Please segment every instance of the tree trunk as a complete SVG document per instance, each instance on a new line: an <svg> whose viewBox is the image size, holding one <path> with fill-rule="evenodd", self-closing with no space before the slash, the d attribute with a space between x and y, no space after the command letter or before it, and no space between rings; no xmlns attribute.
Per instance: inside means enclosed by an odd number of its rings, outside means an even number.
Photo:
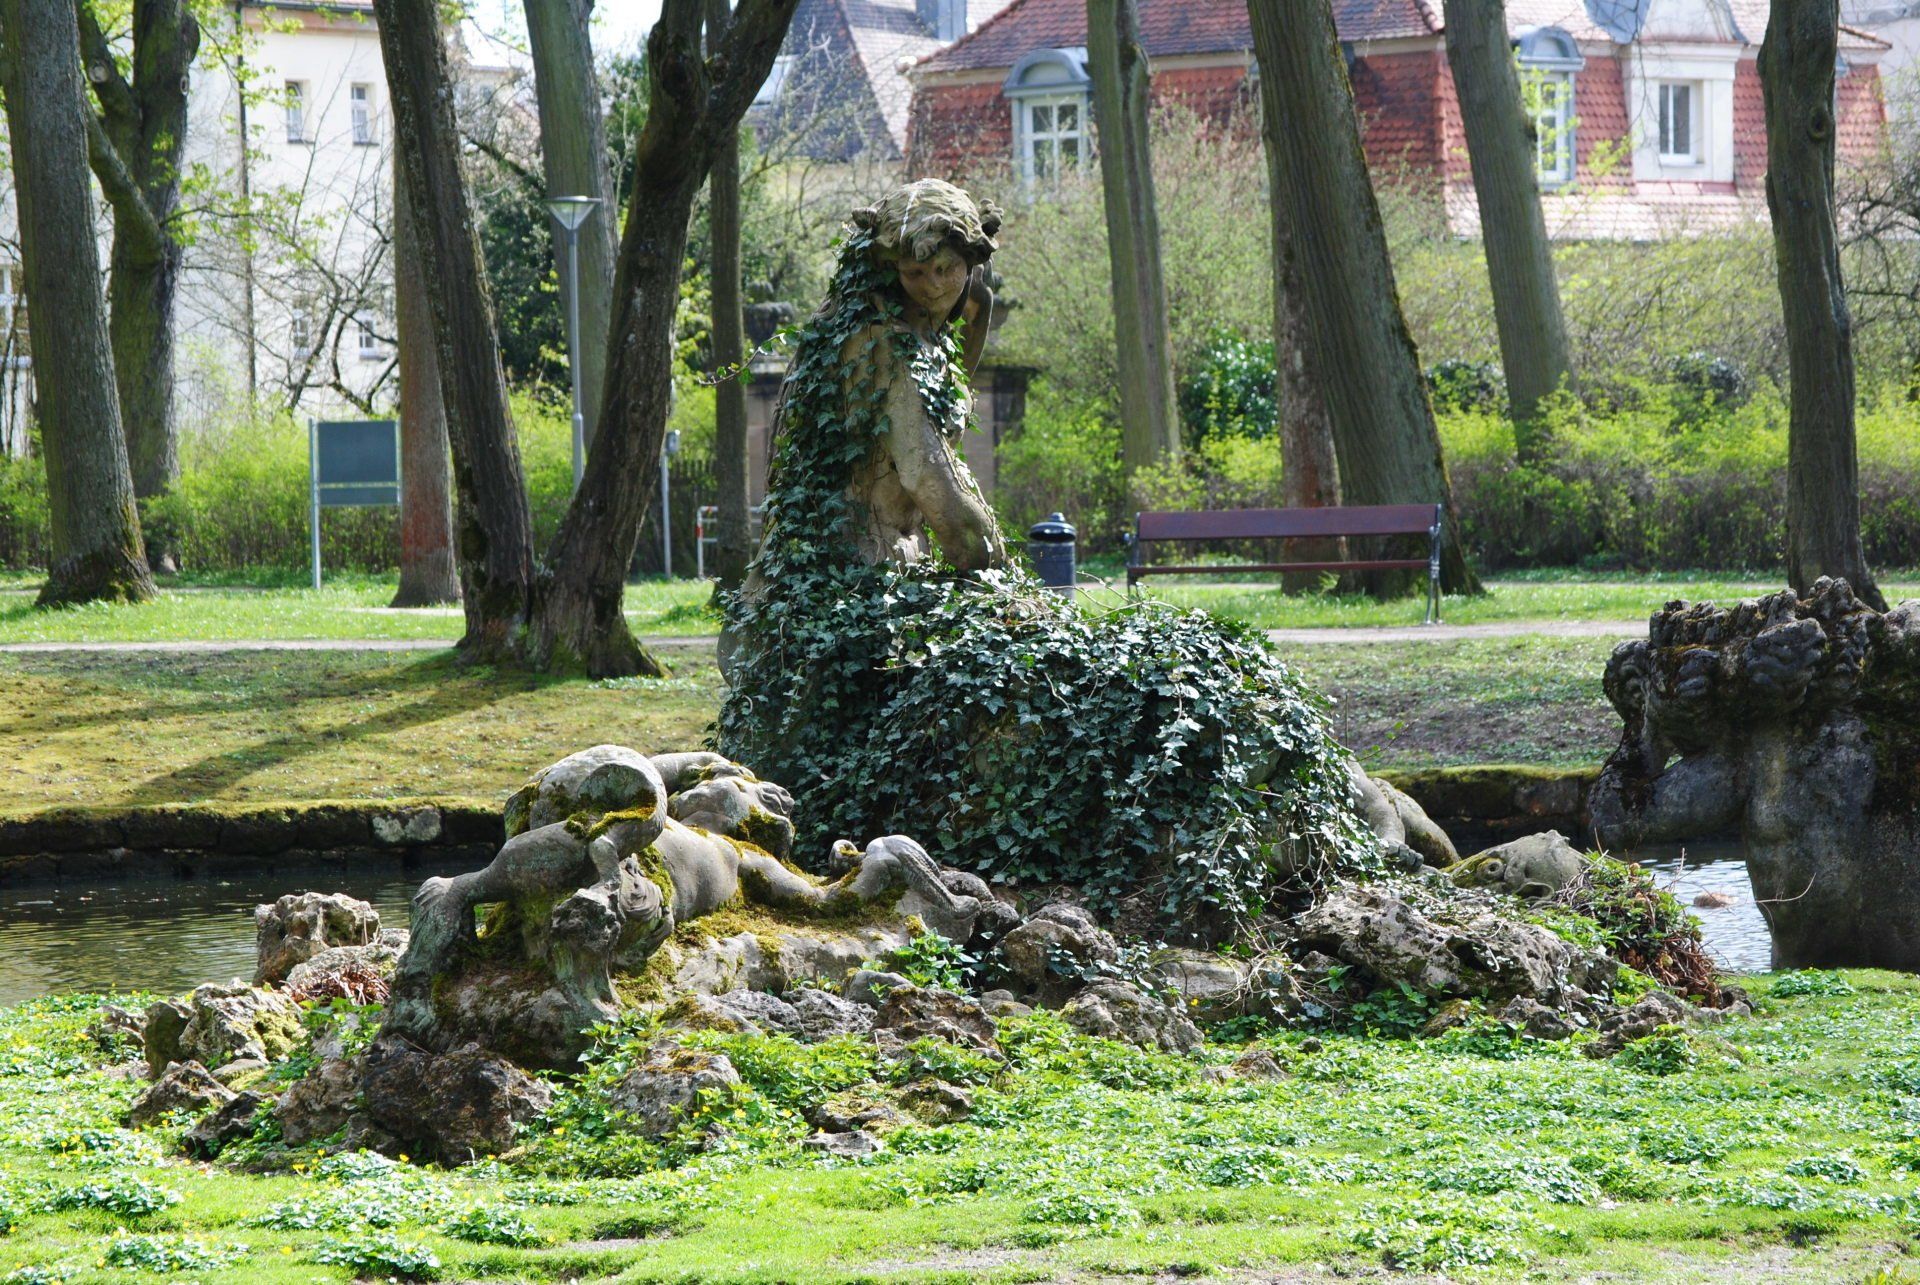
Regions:
<svg viewBox="0 0 1920 1285"><path fill-rule="evenodd" d="M1570 351L1538 189L1536 130L1525 109L1507 28L1504 0L1444 0L1446 48L1466 136L1502 357L1521 462L1529 462L1539 457L1539 405L1571 376Z"/></svg>
<svg viewBox="0 0 1920 1285"><path fill-rule="evenodd" d="M649 111L635 151L634 182L617 268L614 314L602 415L583 482L556 538L539 590L529 654L541 666L578 663L595 676L662 671L631 635L620 609L625 577L655 478L671 399L672 331L692 204L723 138L732 133L770 70L798 0L744 0L727 35L709 61L701 59L702 0L668 0L648 39Z"/></svg>
<svg viewBox="0 0 1920 1285"><path fill-rule="evenodd" d="M36 353L36 414L41 428L51 522L51 566L38 602L44 606L100 600L144 600L154 593L139 528L103 308L88 157L87 122L74 0L0 0L0 65L13 160L21 241Z"/></svg>
<svg viewBox="0 0 1920 1285"><path fill-rule="evenodd" d="M1109 244L1124 464L1127 473L1181 453L1181 433L1176 407L1167 301L1148 132L1149 66L1141 44L1135 0L1087 0L1088 60L1099 139L1099 157Z"/></svg>
<svg viewBox="0 0 1920 1285"><path fill-rule="evenodd" d="M1249 0L1266 119L1277 122L1267 141L1275 147L1276 192L1286 207L1297 257L1302 308L1311 338L1311 365L1325 396L1339 461L1342 502L1358 505L1440 503L1447 509L1441 581L1450 592L1477 592L1480 584L1464 554L1438 436L1415 351L1402 314L1377 204L1360 144L1357 119L1328 0ZM1413 581L1407 573L1372 573L1367 580L1373 592L1405 591Z"/></svg>
<svg viewBox="0 0 1920 1285"><path fill-rule="evenodd" d="M1851 343L1852 324L1843 286L1834 203L1835 127L1833 108L1838 19L1837 0L1773 0L1769 25L1759 58L1767 134L1767 193L1788 342L1790 399L1787 523L1787 576L1794 588L1804 593L1822 575L1847 578L1859 598L1884 611L1886 605L1867 567L1861 543L1855 429L1855 382Z"/></svg>
<svg viewBox="0 0 1920 1285"><path fill-rule="evenodd" d="M420 607L459 601L460 591L452 544L448 433L433 342L433 322L415 247L407 187L395 158L393 251L401 445L400 576L393 607Z"/></svg>
<svg viewBox="0 0 1920 1285"><path fill-rule="evenodd" d="M459 646L473 659L492 661L518 658L533 585L530 514L494 326L494 316L460 162L460 145L452 110L453 93L437 0L374 0L393 115L396 158L404 177L420 276L429 304L442 400L453 452L457 540L467 630Z"/></svg>
<svg viewBox="0 0 1920 1285"><path fill-rule="evenodd" d="M1314 370L1296 247L1286 202L1281 197L1283 179L1276 162L1278 144L1272 135L1283 123L1263 115L1262 127L1268 162L1273 281L1276 396L1283 467L1283 504L1290 508L1334 507L1340 503L1337 457L1325 393ZM1290 555L1301 561L1343 561L1345 541L1299 540L1292 545ZM1296 573L1282 578L1286 593L1302 593L1318 588L1319 577L1311 573Z"/></svg>
<svg viewBox="0 0 1920 1285"><path fill-rule="evenodd" d="M542 151L549 196L582 195L599 198L600 206L579 229L579 351L568 354L580 366L584 423L589 444L595 435L602 404L614 271L615 229L618 212L609 164L602 107L591 47L589 26L594 0L524 0L533 66ZM562 305L566 307L568 287L564 271L561 275ZM556 253L561 253L559 237L555 237Z"/></svg>
<svg viewBox="0 0 1920 1285"><path fill-rule="evenodd" d="M711 248L712 363L722 376L716 388L715 476L717 515L714 556L710 566L718 589L735 589L743 583L750 555L747 417L741 279L740 151L737 129L718 140L709 181L709 221ZM730 23L729 0L706 0L708 49L717 48Z"/></svg>

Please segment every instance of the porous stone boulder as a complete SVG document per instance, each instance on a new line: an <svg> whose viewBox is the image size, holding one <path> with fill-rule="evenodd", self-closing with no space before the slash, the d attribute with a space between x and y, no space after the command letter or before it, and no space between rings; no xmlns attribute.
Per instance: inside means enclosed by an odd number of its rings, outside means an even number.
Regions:
<svg viewBox="0 0 1920 1285"><path fill-rule="evenodd" d="M1544 1041L1559 1041L1569 1038L1587 1023L1578 1015L1563 1013L1526 996L1517 996L1500 1011L1499 1020L1533 1038Z"/></svg>
<svg viewBox="0 0 1920 1285"><path fill-rule="evenodd" d="M1558 1009L1585 1003L1592 993L1607 993L1619 966L1602 954L1576 946L1547 929L1504 915L1488 895L1376 884L1340 884L1291 922L1292 947L1296 952L1320 951L1363 969L1377 985L1405 984L1430 998L1472 997L1505 1000L1524 995Z"/></svg>
<svg viewBox="0 0 1920 1285"><path fill-rule="evenodd" d="M966 1087L938 1079L917 1080L902 1088L898 1099L901 1105L916 1118L930 1124L951 1123L967 1119L973 1112L973 1094Z"/></svg>
<svg viewBox="0 0 1920 1285"><path fill-rule="evenodd" d="M338 893L301 892L280 897L275 903L255 907L257 961L254 982L260 985L284 982L295 967L332 948L363 946L373 943L380 931L380 915L368 902Z"/></svg>
<svg viewBox="0 0 1920 1285"><path fill-rule="evenodd" d="M890 1054L920 1038L934 1038L983 1053L998 1054L997 1028L978 1000L941 989L910 986L890 991L874 1017L873 1034L882 1051Z"/></svg>
<svg viewBox="0 0 1920 1285"><path fill-rule="evenodd" d="M857 1130L852 1132L815 1134L803 1140L802 1147L808 1151L845 1159L857 1159L877 1154L885 1146L878 1137L864 1131Z"/></svg>
<svg viewBox="0 0 1920 1285"><path fill-rule="evenodd" d="M262 1110L271 1100L258 1091L248 1090L237 1093L228 1101L200 1119L182 1138L182 1149L189 1156L200 1159L214 1159L227 1145L252 1135Z"/></svg>
<svg viewBox="0 0 1920 1285"><path fill-rule="evenodd" d="M1141 1048L1171 1053L1187 1053L1203 1042L1201 1032L1185 1014L1172 1005L1119 981L1103 980L1091 984L1067 1002L1061 1013L1065 1021L1084 1034L1125 1042Z"/></svg>
<svg viewBox="0 0 1920 1285"><path fill-rule="evenodd" d="M809 1123L822 1132L841 1133L863 1130L876 1134L884 1134L912 1122L895 1100L872 1086L860 1086L834 1094L803 1112Z"/></svg>
<svg viewBox="0 0 1920 1285"><path fill-rule="evenodd" d="M431 1052L383 1036L363 1055L361 1082L367 1114L374 1124L413 1149L410 1153L452 1166L502 1152L513 1145L518 1129L549 1108L554 1097L550 1087L502 1058L471 1045L445 1052Z"/></svg>
<svg viewBox="0 0 1920 1285"><path fill-rule="evenodd" d="M1586 869L1586 858L1558 830L1520 837L1479 853L1456 865L1449 873L1458 886L1485 887L1508 892L1526 899L1541 900L1561 892L1578 880Z"/></svg>
<svg viewBox="0 0 1920 1285"><path fill-rule="evenodd" d="M1653 1034L1663 1027L1685 1023L1695 1012L1694 1008L1667 992L1653 989L1627 1007L1609 1015L1602 1020L1597 1038L1585 1050L1588 1056L1598 1059L1612 1057L1634 1041Z"/></svg>
<svg viewBox="0 0 1920 1285"><path fill-rule="evenodd" d="M144 1127L174 1115L198 1112L212 1106L221 1106L233 1100L235 1094L196 1061L175 1062L164 1070L160 1077L130 1104L126 1118L130 1127Z"/></svg>
<svg viewBox="0 0 1920 1285"><path fill-rule="evenodd" d="M1255 1016L1278 1020L1299 1015L1306 1000L1290 961L1282 954L1267 954L1248 960L1207 951L1182 948L1166 948L1155 953L1152 964L1163 986L1178 996L1182 1008L1193 1021L1211 1023L1244 1016Z"/></svg>
<svg viewBox="0 0 1920 1285"><path fill-rule="evenodd" d="M861 1035L870 1031L874 1021L874 1010L850 1000L815 988L804 988L788 993L787 998L795 1014L796 1027L792 1034L803 1043L814 1043L847 1035Z"/></svg>
<svg viewBox="0 0 1920 1285"><path fill-rule="evenodd" d="M684 1047L669 1038L651 1043L641 1061L625 1075L609 1096L610 1106L626 1115L634 1132L651 1139L666 1135L682 1123L703 1092L730 1091L742 1083L737 1071L724 1053Z"/></svg>
<svg viewBox="0 0 1920 1285"><path fill-rule="evenodd" d="M781 996L756 991L736 990L712 996L696 993L683 995L661 1010L661 1025L671 1028L739 1033L785 1035L804 1043L815 1043L842 1035L866 1033L873 1025L873 1010L818 989L803 988Z"/></svg>
<svg viewBox="0 0 1920 1285"><path fill-rule="evenodd" d="M867 1008L878 1008L884 1003L886 995L894 990L912 986L911 980L901 974L889 971L862 968L849 975L842 986L845 998Z"/></svg>
<svg viewBox="0 0 1920 1285"><path fill-rule="evenodd" d="M252 987L237 981L227 985L209 983L196 988L186 1001L161 1001L149 1007L144 1030L144 1051L150 1074L157 1076L171 1062L194 1061L204 1066L223 1067L236 1061L253 1060L267 1064L285 1056L298 1046L303 1037L298 1005L286 994Z"/></svg>
<svg viewBox="0 0 1920 1285"><path fill-rule="evenodd" d="M1080 988L1087 973L1099 964L1112 962L1118 958L1118 944L1083 906L1057 901L1046 904L1002 937L999 948L1006 971L1021 992L1052 1002L1063 1000Z"/></svg>
<svg viewBox="0 0 1920 1285"><path fill-rule="evenodd" d="M851 994L850 980L870 960L885 957L909 945L914 934L904 921L888 921L843 928L769 921L767 930L730 933L692 941L669 940L658 948L647 972L665 979L665 988L672 994L698 993L712 995L741 990L787 993L805 986L838 985Z"/></svg>
<svg viewBox="0 0 1920 1285"><path fill-rule="evenodd" d="M384 1002L389 992L389 980L410 939L406 930L381 929L372 941L364 945L333 946L319 952L293 967L285 979L284 988L288 994L300 1001L323 1001L339 997L360 1004Z"/></svg>
<svg viewBox="0 0 1920 1285"><path fill-rule="evenodd" d="M337 1134L358 1117L363 1117L360 1078L360 1059L330 1058L320 1062L306 1075L289 1086L271 1108L287 1145L296 1147Z"/></svg>

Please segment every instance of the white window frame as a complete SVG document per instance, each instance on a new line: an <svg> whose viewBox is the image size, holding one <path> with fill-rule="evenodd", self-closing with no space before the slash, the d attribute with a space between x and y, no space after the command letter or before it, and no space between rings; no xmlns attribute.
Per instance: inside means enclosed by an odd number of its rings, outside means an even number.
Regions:
<svg viewBox="0 0 1920 1285"><path fill-rule="evenodd" d="M366 83L353 83L349 89L352 140L355 145L373 146L378 141L374 131L372 101L372 86Z"/></svg>
<svg viewBox="0 0 1920 1285"><path fill-rule="evenodd" d="M1704 87L1698 82L1687 80L1662 80L1656 83L1655 143L1660 162L1664 166L1698 166L1702 163L1700 118ZM1677 126L1685 130L1685 139L1677 139ZM1683 141L1686 146L1678 148L1671 145ZM1680 110L1675 110L1676 98L1680 103Z"/></svg>
<svg viewBox="0 0 1920 1285"><path fill-rule="evenodd" d="M290 314L288 331L289 345L293 356L300 359L308 358L314 355L316 348L311 316L304 308L294 308Z"/></svg>
<svg viewBox="0 0 1920 1285"><path fill-rule="evenodd" d="M1573 183L1577 169L1577 153L1575 133L1575 78L1572 72L1540 72L1534 74L1532 90L1534 96L1529 107L1536 133L1535 170L1537 180L1544 187L1559 187Z"/></svg>
<svg viewBox="0 0 1920 1285"><path fill-rule="evenodd" d="M1091 139L1087 124L1089 101L1085 94L1070 91L1066 93L1026 95L1016 101L1016 134L1019 165L1023 181L1030 187L1039 184L1056 187L1062 174L1069 168L1078 169L1088 161ZM1051 170L1042 174L1038 158L1049 149L1055 158ZM1072 110L1075 123L1072 128L1062 129L1059 124L1061 109ZM1064 146L1072 143L1073 159L1069 162L1061 160ZM1035 122L1041 111L1048 115L1044 129Z"/></svg>
<svg viewBox="0 0 1920 1285"><path fill-rule="evenodd" d="M307 87L306 82L295 80L284 81L286 141L295 144L307 143L312 141L306 118Z"/></svg>
<svg viewBox="0 0 1920 1285"><path fill-rule="evenodd" d="M385 357L385 347L379 339L373 315L364 313L356 316L357 338L357 350L359 358L363 361L374 361Z"/></svg>

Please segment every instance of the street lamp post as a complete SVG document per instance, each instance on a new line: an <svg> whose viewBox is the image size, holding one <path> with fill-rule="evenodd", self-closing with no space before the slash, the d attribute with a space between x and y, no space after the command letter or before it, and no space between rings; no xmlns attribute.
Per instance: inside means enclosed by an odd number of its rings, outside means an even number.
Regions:
<svg viewBox="0 0 1920 1285"><path fill-rule="evenodd" d="M577 492L583 475L586 450L582 404L581 374L578 359L579 344L578 263L577 243L579 230L600 204L600 198L584 196L557 196L546 199L547 208L564 232L567 250L565 288L568 306L568 330L569 362L572 390L572 455L574 488Z"/></svg>

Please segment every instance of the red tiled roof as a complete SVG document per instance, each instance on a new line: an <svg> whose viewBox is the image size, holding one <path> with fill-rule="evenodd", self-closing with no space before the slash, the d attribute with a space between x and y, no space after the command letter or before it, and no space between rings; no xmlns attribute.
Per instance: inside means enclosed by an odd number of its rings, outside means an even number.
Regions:
<svg viewBox="0 0 1920 1285"><path fill-rule="evenodd" d="M1086 41L1085 0L1016 0L961 41L923 60L919 68L936 72L1010 67L1033 50L1083 46ZM1252 45L1245 0L1139 0L1142 41L1149 56L1245 51ZM1332 0L1337 28L1343 41L1365 41L1438 35L1444 30L1439 0ZM1610 39L1588 14L1585 0L1509 0L1508 13L1510 28L1556 25L1583 42ZM1737 38L1757 46L1764 36L1769 0L1726 0ZM1840 38L1841 49L1888 48L1887 42L1843 26Z"/></svg>

